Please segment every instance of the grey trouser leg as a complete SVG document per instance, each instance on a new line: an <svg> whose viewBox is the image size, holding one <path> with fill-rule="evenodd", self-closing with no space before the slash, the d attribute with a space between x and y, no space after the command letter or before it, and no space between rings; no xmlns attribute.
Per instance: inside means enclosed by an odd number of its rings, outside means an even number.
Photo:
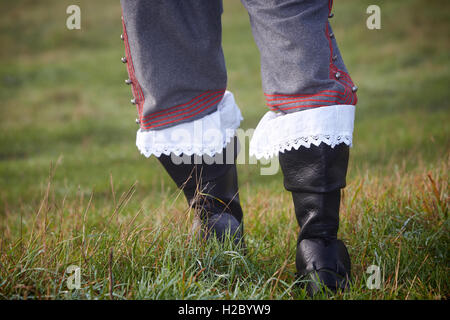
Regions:
<svg viewBox="0 0 450 320"><path fill-rule="evenodd" d="M156 130L201 118L215 111L226 89L226 72L221 43L221 22L222 0L121 0L123 10L124 32L127 65L135 101L137 105L141 130ZM291 113L315 107L356 104L356 89L345 67L328 21L332 8L332 0L242 0L249 14L254 37L260 50L263 87L269 108L284 113Z"/></svg>
<svg viewBox="0 0 450 320"><path fill-rule="evenodd" d="M271 110L289 113L314 107L344 104L356 104L355 87L348 73L340 54L335 38L328 20L332 15L332 0L241 0L249 14L255 40L259 48L261 56L261 70L263 87L268 105Z"/></svg>
<svg viewBox="0 0 450 320"><path fill-rule="evenodd" d="M134 98L132 102L137 105L141 130L153 129L157 130L197 119L215 111L225 91L227 80L224 58L221 45L221 24L222 4L221 0L121 0L124 32L123 36L127 56L123 60L127 66Z"/></svg>

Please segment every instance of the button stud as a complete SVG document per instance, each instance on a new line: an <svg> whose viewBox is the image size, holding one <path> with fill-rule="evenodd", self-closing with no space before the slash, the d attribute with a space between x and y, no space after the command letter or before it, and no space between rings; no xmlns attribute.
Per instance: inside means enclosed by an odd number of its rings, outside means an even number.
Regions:
<svg viewBox="0 0 450 320"><path fill-rule="evenodd" d="M122 33L120 36L121 40L124 40L124 35Z"/></svg>
<svg viewBox="0 0 450 320"><path fill-rule="evenodd" d="M329 35L330 38L333 38L334 36L335 35L331 32Z"/></svg>
<svg viewBox="0 0 450 320"><path fill-rule="evenodd" d="M128 86L129 85L132 83L132 80L130 79L126 79L125 82Z"/></svg>
<svg viewBox="0 0 450 320"><path fill-rule="evenodd" d="M357 86L353 86L352 88L352 92L357 92L358 88Z"/></svg>
<svg viewBox="0 0 450 320"><path fill-rule="evenodd" d="M121 60L123 63L127 63L127 58L126 57L122 57Z"/></svg>
<svg viewBox="0 0 450 320"><path fill-rule="evenodd" d="M333 61L336 61L338 57L339 56L335 55L332 57Z"/></svg>
<svg viewBox="0 0 450 320"><path fill-rule="evenodd" d="M334 17L334 13L330 13L328 17L329 18L333 18Z"/></svg>
<svg viewBox="0 0 450 320"><path fill-rule="evenodd" d="M129 101L133 104L136 104L137 100L134 98Z"/></svg>
<svg viewBox="0 0 450 320"><path fill-rule="evenodd" d="M135 122L137 123L135 124L140 124L140 120L136 118Z"/></svg>
<svg viewBox="0 0 450 320"><path fill-rule="evenodd" d="M338 80L341 76L341 73L340 72L336 72L335 76Z"/></svg>

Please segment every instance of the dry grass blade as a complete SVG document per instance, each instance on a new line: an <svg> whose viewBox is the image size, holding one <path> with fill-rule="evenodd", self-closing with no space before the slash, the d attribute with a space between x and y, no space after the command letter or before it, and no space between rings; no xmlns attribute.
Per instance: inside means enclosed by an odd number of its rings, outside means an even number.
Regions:
<svg viewBox="0 0 450 320"><path fill-rule="evenodd" d="M113 275L112 271L113 261L113 248L111 248L109 253L108 266L108 274L109 292L109 297L112 301L113 299Z"/></svg>

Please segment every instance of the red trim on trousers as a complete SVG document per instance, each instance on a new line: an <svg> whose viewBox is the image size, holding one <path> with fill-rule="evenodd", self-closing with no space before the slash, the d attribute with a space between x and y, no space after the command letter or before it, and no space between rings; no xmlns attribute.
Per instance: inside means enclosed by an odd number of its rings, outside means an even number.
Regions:
<svg viewBox="0 0 450 320"><path fill-rule="evenodd" d="M153 119L147 119L141 124L146 125L150 125L163 121L170 119L176 118L183 115L187 115L192 114L192 112L197 110L200 107L204 105L205 104L198 104L201 102L205 100L210 101L212 96L213 99L218 97L222 98L224 93L223 91L219 93L210 93L192 105L187 108L174 111L159 116L165 116L164 118L153 121L149 121ZM188 109L188 111L181 113L177 114L179 113L177 112L185 110ZM166 116L168 115L173 114L176 113L175 115L171 116Z"/></svg>
<svg viewBox="0 0 450 320"><path fill-rule="evenodd" d="M141 123L141 128L144 129L149 129L169 124L183 120L188 119L216 105L222 99L223 95L214 95L213 97L202 104L196 107L195 109L197 109L201 108L201 109L194 113L192 113L188 116L170 121L154 125L150 125L146 126L142 124Z"/></svg>
<svg viewBox="0 0 450 320"><path fill-rule="evenodd" d="M187 110L189 107L178 110L174 109L180 108L186 106L190 104L195 100L207 94L212 93L224 93L225 90L220 90L218 91L206 91L199 95L193 98L189 101L185 103L179 105L173 106L163 110L157 111L143 117L146 120L159 117L164 115L170 111L176 112L180 111Z"/></svg>
<svg viewBox="0 0 450 320"><path fill-rule="evenodd" d="M128 37L126 29L125 20L124 22L123 11L122 13L122 22L124 39L125 49L125 55L127 60L126 65L127 63L127 70L129 75L129 79L131 80L132 91L133 95L136 100L136 106L138 113L139 119L141 122L143 106L145 101L145 97L142 89L135 75L134 65L133 65L130 48L129 46Z"/></svg>

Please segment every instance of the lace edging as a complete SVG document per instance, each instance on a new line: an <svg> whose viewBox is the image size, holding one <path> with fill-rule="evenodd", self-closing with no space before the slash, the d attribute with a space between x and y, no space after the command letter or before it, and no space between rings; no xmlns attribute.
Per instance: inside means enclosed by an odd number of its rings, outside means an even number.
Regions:
<svg viewBox="0 0 450 320"><path fill-rule="evenodd" d="M352 146L352 135L340 135L336 136L326 135L321 134L321 135L308 136L304 136L297 138L285 141L282 143L272 145L264 150L260 151L255 151L257 150L250 151L250 155L254 156L258 159L264 158L268 159L277 156L281 152L289 151L293 149L296 150L303 146L304 147L309 148L313 145L318 146L322 143L329 145L333 148L340 143L344 143L349 146Z"/></svg>
<svg viewBox="0 0 450 320"><path fill-rule="evenodd" d="M152 155L159 157L163 154L165 155L169 155L172 153L178 156L184 154L190 156L194 154L200 156L207 155L211 157L218 153L222 152L222 151L235 135L235 131L239 126L238 124L237 127L233 129L226 130L225 134L225 138L222 144L210 145L198 145L194 146L188 145L182 146L175 144L167 144L163 146L155 146L139 145L137 142L137 146L142 155L148 158Z"/></svg>
<svg viewBox="0 0 450 320"><path fill-rule="evenodd" d="M205 155L212 156L222 151L235 135L236 130L239 126L243 118L239 108L235 102L233 94L227 90L216 111L200 119L178 125L160 130L152 130L146 131L138 130L136 140L136 145L139 151L146 157L153 155L159 158L162 154L169 155L172 153L179 157L182 154L190 156L194 154L201 156Z"/></svg>
<svg viewBox="0 0 450 320"><path fill-rule="evenodd" d="M297 150L301 147L309 148L313 145L317 146L323 143L329 145L333 148L340 143L344 143L349 146L352 146L352 140L354 121L354 113L355 107L352 105L335 105L302 111L289 114L280 114L270 111L263 117L255 130L252 138L250 142L250 156L254 156L258 159L265 158L270 158L276 156L281 152L289 151L293 149Z"/></svg>

